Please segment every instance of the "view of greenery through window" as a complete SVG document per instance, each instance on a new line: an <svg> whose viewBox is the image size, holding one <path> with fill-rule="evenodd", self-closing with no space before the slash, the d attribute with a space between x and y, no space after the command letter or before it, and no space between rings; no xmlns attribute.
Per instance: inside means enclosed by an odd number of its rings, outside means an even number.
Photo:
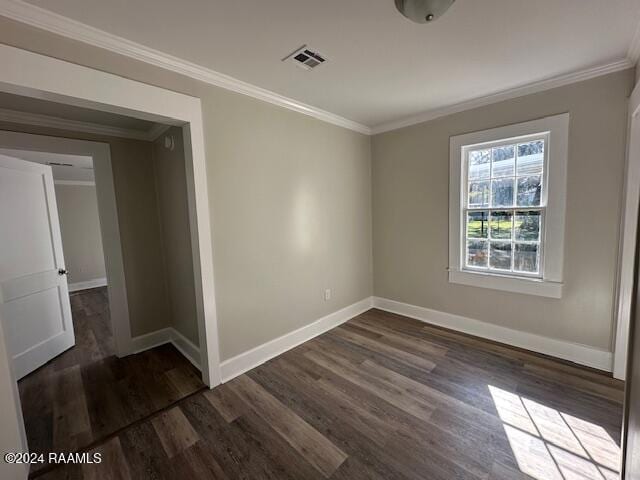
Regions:
<svg viewBox="0 0 640 480"><path fill-rule="evenodd" d="M544 206L542 201L544 157L544 139L468 151L467 160L467 199L465 207L466 235L466 266L472 268L531 274L539 274L540 258L540 241Z"/></svg>

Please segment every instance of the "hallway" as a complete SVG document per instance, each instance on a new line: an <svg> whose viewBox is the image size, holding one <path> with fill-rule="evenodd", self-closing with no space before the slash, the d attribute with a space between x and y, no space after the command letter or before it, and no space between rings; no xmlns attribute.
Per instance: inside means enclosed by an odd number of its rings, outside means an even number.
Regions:
<svg viewBox="0 0 640 480"><path fill-rule="evenodd" d="M108 306L107 287L71 293L71 303L76 339L76 345L18 382L28 442L30 451L39 453L58 452L72 452L100 442L107 436L180 400L204 387L198 371L171 344L162 345L142 353L123 358L115 357ZM46 469L46 465L33 464L32 473Z"/></svg>

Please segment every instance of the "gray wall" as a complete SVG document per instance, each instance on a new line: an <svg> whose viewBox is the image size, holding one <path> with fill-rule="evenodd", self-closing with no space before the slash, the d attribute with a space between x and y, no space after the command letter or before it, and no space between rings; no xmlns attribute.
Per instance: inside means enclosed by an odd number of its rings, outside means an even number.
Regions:
<svg viewBox="0 0 640 480"><path fill-rule="evenodd" d="M625 156L625 137L627 117L627 99L634 82L633 69L579 83L479 108L375 136L372 143L373 185L375 295L432 309L461 315L519 330L608 350L612 347L614 289ZM526 121L563 112L571 112L566 222L565 285L563 299L553 299L464 286L448 283L448 224L449 136Z"/></svg>
<svg viewBox="0 0 640 480"><path fill-rule="evenodd" d="M371 188L373 184L375 294L389 298L607 350L611 350L614 278L617 250L625 144L627 99L634 80L631 70L449 116L370 138L356 133L127 58L57 36L1 18L0 41L198 97L202 100L213 240L216 289L222 360L227 359L311 322L372 294L371 221ZM449 284L447 278L448 138L453 135L520 122L567 111L571 114L568 198L564 298L557 300ZM121 213L123 239L160 233L160 226L141 211ZM130 251L147 259L126 275L145 284L151 271L161 276L162 258L140 243ZM169 322L161 312L169 305L151 305L167 287L145 286L145 295L129 300L149 312L156 310L161 321ZM134 204L138 195L132 186L150 171L141 167L129 180L116 169L116 177ZM324 288L332 288L333 299L323 300Z"/></svg>
<svg viewBox="0 0 640 480"><path fill-rule="evenodd" d="M204 102L210 200L213 216L214 262L222 357L226 359L305 325L319 318L371 295L372 289L371 251L371 204L370 141L368 137L245 97L225 93ZM324 301L325 288L332 288L332 300Z"/></svg>
<svg viewBox="0 0 640 480"><path fill-rule="evenodd" d="M106 277L95 186L81 185L64 185L56 184L55 188L57 208L59 216L65 263L68 272L68 280L69 284L99 279Z"/></svg>
<svg viewBox="0 0 640 480"><path fill-rule="evenodd" d="M161 229L165 275L170 309L171 325L195 345L199 345L192 251L190 231L183 137L181 128L173 127L153 143L153 157L159 221ZM167 136L173 137L175 143L173 151L164 147L164 138Z"/></svg>
<svg viewBox="0 0 640 480"><path fill-rule="evenodd" d="M170 326L170 312L164 266L155 182L153 171L152 143L147 142L119 139L110 139L111 155L119 223L132 334L137 336Z"/></svg>
<svg viewBox="0 0 640 480"><path fill-rule="evenodd" d="M214 253L214 264L221 358L227 359L312 322L319 318L372 295L370 138L327 123L130 59L38 30L0 17L0 42L66 60L201 98L203 114ZM323 297L325 288L331 288L334 296L327 302ZM139 225L129 225L133 233L141 229ZM149 274L140 268L138 279ZM148 254L140 244L142 256ZM147 264L152 273L156 266ZM148 308L145 296L141 303ZM123 229L123 238L129 234Z"/></svg>

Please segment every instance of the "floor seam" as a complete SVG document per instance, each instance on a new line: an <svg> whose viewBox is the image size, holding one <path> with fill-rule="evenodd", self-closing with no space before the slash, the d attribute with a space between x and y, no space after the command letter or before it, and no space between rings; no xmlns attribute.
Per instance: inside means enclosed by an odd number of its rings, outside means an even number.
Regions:
<svg viewBox="0 0 640 480"><path fill-rule="evenodd" d="M65 452L65 454L73 453L74 455L88 452L116 437L128 430L146 421L150 420L175 407L184 401L209 389L209 387L205 385L197 390L149 414L134 421L99 439L92 442L86 446L71 452ZM68 466L68 464L62 463L55 463L29 473L28 479L34 479L51 472L63 466Z"/></svg>

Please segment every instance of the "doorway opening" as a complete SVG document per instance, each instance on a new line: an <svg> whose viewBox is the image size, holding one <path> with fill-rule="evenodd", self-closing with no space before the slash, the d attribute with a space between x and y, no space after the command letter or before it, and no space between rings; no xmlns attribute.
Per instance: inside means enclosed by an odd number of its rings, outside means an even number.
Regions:
<svg viewBox="0 0 640 480"><path fill-rule="evenodd" d="M34 173L33 193L17 180L29 175L7 178L5 169L2 179L15 184L16 204L33 211L40 206L49 213L36 221L33 215L23 215L20 225L4 212L3 223L10 227L6 232L17 237L8 243L28 257L40 258L35 248L20 245L18 236L42 237L43 259L51 249L53 266L58 270L54 288L38 284L32 291L5 300L3 319L19 389L29 450L34 453L75 452L206 387L198 370L200 363L184 159L181 129L163 128L164 134L152 141L110 140L128 146L130 156L124 160L116 147L112 156L109 143L87 143L88 147L108 147L111 167L94 169L94 155L79 155L60 151L73 151L73 139L24 133L34 126L13 123L0 133L0 162L9 161ZM120 209L121 245L127 282L129 325L112 326L110 303L118 308L107 278L114 269L112 256L103 254L101 222L108 224L109 209L104 200L111 195ZM49 264L22 262L21 278L40 278ZM37 195L41 177L53 185L42 198ZM152 279L141 285L134 273L142 272ZM32 466L33 474L46 472L47 464ZM132 219L141 224L139 231L131 228ZM54 306L47 296L58 297ZM115 188L107 188L111 178ZM67 136L79 135L69 130ZM52 249L46 243L52 238ZM3 288L9 284L3 277ZM150 298L153 305L143 303ZM113 249L107 236L104 240ZM148 332L137 334L144 327Z"/></svg>
<svg viewBox="0 0 640 480"><path fill-rule="evenodd" d="M138 421L207 386L212 387L220 383L209 212L200 103L197 99L0 45L0 55L17 53L11 64L34 61L56 64L40 66L50 74L39 78L36 85L0 73L0 97L12 96L27 107L17 109L15 104L0 106L18 113L9 121L0 121L0 148L34 154L89 157L93 165L100 232L103 247L106 287L86 280L70 281L74 287L84 288L68 297L75 324L75 346L27 371L19 372L20 382L16 405L26 427L20 431L24 451L78 451L134 421ZM74 78L75 86L55 80L56 65L63 77ZM162 311L172 320L156 323ZM2 311L2 326L6 333L6 311ZM64 260L55 268L67 270ZM79 83L87 83L87 89L77 89ZM130 122L113 126L113 120ZM154 261L152 251L159 252ZM54 110L38 111L40 107Z"/></svg>

